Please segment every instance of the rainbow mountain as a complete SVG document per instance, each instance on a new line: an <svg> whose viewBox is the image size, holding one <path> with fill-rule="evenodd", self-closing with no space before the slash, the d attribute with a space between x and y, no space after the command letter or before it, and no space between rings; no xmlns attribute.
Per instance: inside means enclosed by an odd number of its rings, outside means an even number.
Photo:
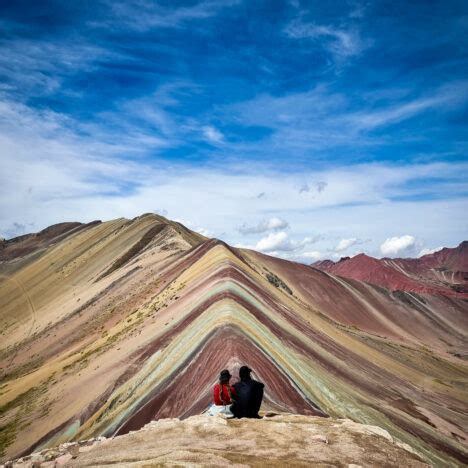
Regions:
<svg viewBox="0 0 468 468"><path fill-rule="evenodd" d="M464 294L441 295L389 289L248 250L232 247L219 240L207 238L159 215L145 214L136 218L87 223L62 223L38 232L1 242L0 251L0 453L3 460L69 441L124 434L142 428L154 419L192 416L202 413L212 401L212 388L221 369L227 368L235 375L239 367L246 363L265 384L264 411L349 419L382 427L395 438L408 444L429 463L440 466L468 463L467 423L468 367L466 363L468 304Z"/></svg>

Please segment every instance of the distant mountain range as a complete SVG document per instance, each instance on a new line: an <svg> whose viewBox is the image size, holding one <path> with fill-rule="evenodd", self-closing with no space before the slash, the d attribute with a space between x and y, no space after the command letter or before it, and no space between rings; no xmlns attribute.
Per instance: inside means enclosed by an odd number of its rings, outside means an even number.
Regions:
<svg viewBox="0 0 468 468"><path fill-rule="evenodd" d="M431 464L443 466L467 463L466 425L468 368L467 361L468 302L466 298L466 241L456 249L448 249L414 260L377 260L363 255L337 262L323 262L313 267L268 256L252 250L234 248L219 240L207 238L161 216L149 213L130 220L122 218L105 222L57 224L37 233L2 241L0 248L0 456L3 460L68 441L123 434L139 429L155 418L184 418L202 413L212 401L212 389L221 369L228 368L234 376L243 363L254 369L254 376L265 383L264 411L350 419L384 428L397 440L405 442Z"/></svg>
<svg viewBox="0 0 468 468"><path fill-rule="evenodd" d="M384 287L392 291L398 290L422 293L450 295L460 297L468 297L468 241L463 241L457 248L444 248L434 253L417 258L400 258L392 259L388 258L378 259L362 254L351 257L344 257L336 262L326 260L315 262L312 266L323 271L346 278L353 279Z"/></svg>

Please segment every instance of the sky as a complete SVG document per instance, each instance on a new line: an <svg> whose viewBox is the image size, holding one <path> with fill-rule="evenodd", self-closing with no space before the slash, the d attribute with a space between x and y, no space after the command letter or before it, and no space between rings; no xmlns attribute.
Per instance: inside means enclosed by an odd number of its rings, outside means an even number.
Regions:
<svg viewBox="0 0 468 468"><path fill-rule="evenodd" d="M132 218L147 212L156 212L210 237L296 261L311 263L320 259L355 255L362 252L378 257L416 257L445 246L453 248L468 237L467 123L468 119L468 3L464 1L308 1L204 0L190 1L108 0L100 1L0 0L0 236L8 239L61 222Z"/></svg>

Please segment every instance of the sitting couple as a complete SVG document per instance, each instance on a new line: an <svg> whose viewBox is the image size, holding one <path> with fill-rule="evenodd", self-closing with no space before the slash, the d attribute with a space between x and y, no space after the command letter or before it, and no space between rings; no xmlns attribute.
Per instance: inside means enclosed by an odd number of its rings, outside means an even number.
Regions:
<svg viewBox="0 0 468 468"><path fill-rule="evenodd" d="M232 386L230 384L231 375L228 370L221 371L218 383L214 387L214 403L209 410L209 415L214 415L219 414L224 417L249 418L262 418L258 414L262 401L264 384L251 378L251 369L246 366L242 366L239 371L239 376L240 380Z"/></svg>

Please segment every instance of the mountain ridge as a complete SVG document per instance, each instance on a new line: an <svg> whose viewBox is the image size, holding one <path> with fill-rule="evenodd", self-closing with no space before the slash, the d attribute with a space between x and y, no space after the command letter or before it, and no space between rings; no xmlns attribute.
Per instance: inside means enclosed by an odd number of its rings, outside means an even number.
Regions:
<svg viewBox="0 0 468 468"><path fill-rule="evenodd" d="M464 241L454 248L443 248L436 252L428 254L418 258L386 258L378 259L362 253L352 257L343 257L336 262L329 260L316 261L311 266L320 270L347 278L354 279L385 287L394 291L398 290L436 294L451 295L468 298L468 241Z"/></svg>
<svg viewBox="0 0 468 468"><path fill-rule="evenodd" d="M5 275L0 283L0 319L2 326L0 385L0 413L3 433L2 458L67 441L122 434L142 427L154 418L187 417L201 413L211 401L211 390L221 368L228 367L233 374L246 362L266 385L263 410L350 418L358 422L372 422L416 449L425 459L440 465L466 459L466 442L461 415L465 411L467 368L463 358L466 348L467 302L455 297L389 291L249 250L233 248L221 240L205 238L169 221L170 229L156 232L146 244L105 276L101 275L140 242L147 233L163 222L158 215L145 214L132 220L119 219L90 226L47 246L40 253L0 263ZM20 262L22 267L9 271L8 266Z"/></svg>

